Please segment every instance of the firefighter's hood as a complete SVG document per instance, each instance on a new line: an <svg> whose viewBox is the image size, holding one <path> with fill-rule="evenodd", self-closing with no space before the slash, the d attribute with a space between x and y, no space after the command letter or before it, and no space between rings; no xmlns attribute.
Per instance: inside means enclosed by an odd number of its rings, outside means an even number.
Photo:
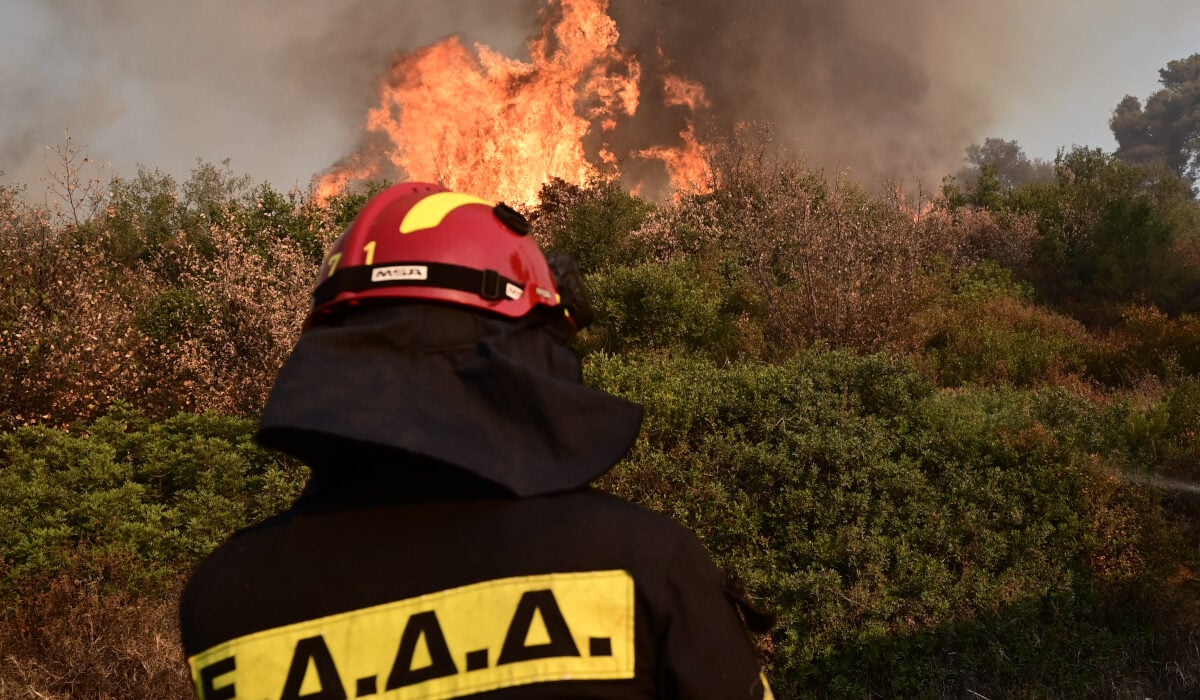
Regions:
<svg viewBox="0 0 1200 700"><path fill-rule="evenodd" d="M628 453L641 427L642 406L582 385L579 355L556 341L545 328L533 322L505 320L447 307L406 305L368 309L349 315L341 325L316 326L305 332L280 372L265 409L257 437L260 443L328 468L354 469L357 445L376 455L381 447L455 466L504 487L521 497L581 488L605 472Z"/></svg>

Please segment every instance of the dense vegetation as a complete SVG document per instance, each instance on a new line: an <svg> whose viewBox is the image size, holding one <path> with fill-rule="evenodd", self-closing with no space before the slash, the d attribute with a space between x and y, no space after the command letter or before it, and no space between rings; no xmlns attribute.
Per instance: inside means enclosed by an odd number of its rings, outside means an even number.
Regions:
<svg viewBox="0 0 1200 700"><path fill-rule="evenodd" d="M577 340L589 383L646 404L648 421L631 457L600 485L670 515L697 531L721 565L737 573L752 596L780 614L777 628L757 641L778 696L1183 697L1200 693L1198 505L1200 454L1200 211L1188 185L1169 173L1082 148L1066 153L1036 177L1007 179L996 159L976 150L976 168L930 202L907 203L742 143L723 150L714 191L654 205L609 182L548 185L530 215L543 246L575 255L595 298L599 321ZM225 167L201 163L184 184L155 171L101 183L79 178L77 153L67 148L58 207L34 208L18 188L0 189L0 424L0 696L186 697L189 691L173 628L173 597L190 567L232 530L285 506L304 484L304 467L252 444L253 419L295 338L322 250L366 200L366 192L320 201L251 184Z"/></svg>

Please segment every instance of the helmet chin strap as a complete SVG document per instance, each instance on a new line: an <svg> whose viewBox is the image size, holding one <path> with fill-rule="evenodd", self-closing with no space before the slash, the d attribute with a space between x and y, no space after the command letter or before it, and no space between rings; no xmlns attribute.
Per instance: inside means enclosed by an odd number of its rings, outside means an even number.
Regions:
<svg viewBox="0 0 1200 700"><path fill-rule="evenodd" d="M440 288L476 294L489 301L504 299L520 299L525 292L518 281L506 277L493 270L480 270L451 264L414 261L403 261L351 267L339 270L318 286L313 295L313 307L319 307L333 300L341 293L351 291L365 291L378 288L412 286Z"/></svg>
<svg viewBox="0 0 1200 700"><path fill-rule="evenodd" d="M429 287L454 290L478 295L488 301L521 299L525 292L519 282L490 269L482 270L450 264L413 261L403 261L350 267L340 269L318 286L313 295L313 309L319 308L332 301L340 294L346 292L358 292L387 287ZM594 318L594 312L576 264L570 256L560 253L551 253L547 259L560 293L558 303L568 324L576 331L589 325ZM536 293L549 295L551 291L538 288Z"/></svg>

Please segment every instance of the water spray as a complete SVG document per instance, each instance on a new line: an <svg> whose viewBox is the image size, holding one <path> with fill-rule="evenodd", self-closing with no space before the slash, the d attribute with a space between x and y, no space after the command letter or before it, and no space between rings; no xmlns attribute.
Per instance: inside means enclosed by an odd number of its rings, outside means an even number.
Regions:
<svg viewBox="0 0 1200 700"><path fill-rule="evenodd" d="M1200 495L1200 484L1161 476L1154 474L1136 473L1114 470L1110 470L1112 475L1122 480L1161 489L1184 493Z"/></svg>

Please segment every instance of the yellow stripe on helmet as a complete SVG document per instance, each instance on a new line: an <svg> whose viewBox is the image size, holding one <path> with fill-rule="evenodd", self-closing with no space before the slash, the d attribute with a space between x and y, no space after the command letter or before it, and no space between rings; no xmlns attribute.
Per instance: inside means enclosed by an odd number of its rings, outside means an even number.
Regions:
<svg viewBox="0 0 1200 700"><path fill-rule="evenodd" d="M406 215L400 225L400 233L405 234L437 227L453 211L459 207L470 204L483 204L491 208L494 204L474 196L450 192L440 192L429 195L417 202Z"/></svg>

